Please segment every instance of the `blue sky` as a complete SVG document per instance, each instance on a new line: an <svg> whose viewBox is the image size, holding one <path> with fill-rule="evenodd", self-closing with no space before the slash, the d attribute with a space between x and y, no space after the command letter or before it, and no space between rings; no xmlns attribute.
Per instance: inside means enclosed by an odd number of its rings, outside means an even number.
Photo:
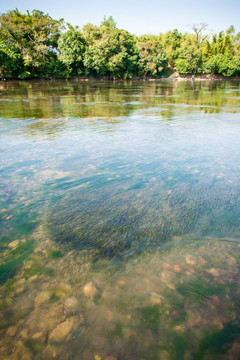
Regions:
<svg viewBox="0 0 240 360"><path fill-rule="evenodd" d="M0 13L17 8L22 12L29 10L38 9L50 14L55 19L64 18L66 22L70 22L73 25L79 25L81 27L89 22L94 24L99 25L105 15L108 16L112 15L117 24L117 26L138 35L148 33L156 34L176 28L182 32L191 32L191 24L205 22L208 24L208 32L217 32L221 30L225 30L232 24L238 33L240 30L240 23L239 19L240 9L240 0L234 0L168 0L122 0L118 1L110 0L69 0L65 1L53 0L0 0Z"/></svg>

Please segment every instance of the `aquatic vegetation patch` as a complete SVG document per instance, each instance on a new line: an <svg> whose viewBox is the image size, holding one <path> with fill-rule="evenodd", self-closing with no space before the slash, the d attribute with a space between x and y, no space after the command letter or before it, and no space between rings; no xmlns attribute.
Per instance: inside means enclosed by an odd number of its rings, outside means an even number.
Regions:
<svg viewBox="0 0 240 360"><path fill-rule="evenodd" d="M49 254L49 258L52 259L58 259L62 257L63 255L63 253L59 250L54 250Z"/></svg>
<svg viewBox="0 0 240 360"><path fill-rule="evenodd" d="M25 242L24 242L18 246L14 249L6 252L4 257L3 260L4 263L0 265L0 284L2 284L6 281L14 276L19 268L20 268L23 262L31 253L34 245L33 240L29 240Z"/></svg>
<svg viewBox="0 0 240 360"><path fill-rule="evenodd" d="M31 277L35 275L41 275L49 277L53 277L54 275L54 270L51 268L50 268L38 263L35 263L31 265L31 266L24 270L24 276L28 278L29 277Z"/></svg>
<svg viewBox="0 0 240 360"><path fill-rule="evenodd" d="M48 228L51 238L58 243L67 245L76 249L94 249L97 256L116 257L127 257L139 253L159 248L163 243L172 239L173 237L195 232L200 236L205 235L225 236L231 234L235 235L239 230L238 215L232 216L232 212L239 212L239 193L237 189L229 190L229 186L217 185L214 193L211 187L195 183L188 186L184 183L174 184L173 190L166 191L165 187L157 184L150 190L147 185L140 189L133 189L131 185L127 191L121 191L121 179L118 184L112 184L100 189L72 190L61 199L56 201L50 210L48 218ZM228 206L231 201L232 207Z"/></svg>
<svg viewBox="0 0 240 360"><path fill-rule="evenodd" d="M205 355L212 356L217 354L222 355L226 353L232 346L235 340L239 339L240 333L240 325L239 320L236 319L225 324L223 329L213 333L214 334L209 334L203 337L200 341L199 345L199 349L195 357L196 360L200 360L205 358Z"/></svg>

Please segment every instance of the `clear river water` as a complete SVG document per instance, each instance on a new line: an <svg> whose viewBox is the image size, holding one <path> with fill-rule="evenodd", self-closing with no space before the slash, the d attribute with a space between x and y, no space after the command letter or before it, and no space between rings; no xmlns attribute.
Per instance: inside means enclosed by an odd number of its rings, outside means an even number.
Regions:
<svg viewBox="0 0 240 360"><path fill-rule="evenodd" d="M0 308L0 359L21 360L126 360L240 360L240 139L240 83L236 81L127 81L110 82L58 80L54 81L0 82Z"/></svg>

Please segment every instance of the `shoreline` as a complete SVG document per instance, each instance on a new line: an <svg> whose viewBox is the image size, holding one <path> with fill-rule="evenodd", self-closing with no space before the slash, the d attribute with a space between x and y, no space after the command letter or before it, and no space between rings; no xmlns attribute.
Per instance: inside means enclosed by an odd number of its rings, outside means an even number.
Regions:
<svg viewBox="0 0 240 360"><path fill-rule="evenodd" d="M22 79L16 78L10 79L8 78L4 79L0 79L0 83L14 81L22 82L21 81L27 82L34 81L54 81L63 80L67 81L70 80L85 82L99 81L100 82L112 82L135 81L164 81L168 80L173 81L211 81L216 80L225 81L229 81L235 80L240 81L240 76L226 77L218 75L208 74L204 74L194 75L194 79L192 79L192 74L187 74L185 75L183 74L174 73L167 77L158 78L154 78L148 77L149 78L134 77L130 79L115 78L103 77L98 78L90 77L79 77L59 78L55 77L43 78L34 78Z"/></svg>

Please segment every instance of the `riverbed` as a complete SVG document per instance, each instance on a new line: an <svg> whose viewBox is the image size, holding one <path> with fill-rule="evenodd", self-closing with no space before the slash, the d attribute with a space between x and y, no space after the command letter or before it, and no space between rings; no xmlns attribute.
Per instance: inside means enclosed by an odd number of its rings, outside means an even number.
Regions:
<svg viewBox="0 0 240 360"><path fill-rule="evenodd" d="M239 81L128 81L107 82L99 81L57 80L52 81L4 82L0 83L0 219L1 223L0 302L0 359L144 360L211 360L240 359L240 282L239 278L240 250L240 148Z"/></svg>

